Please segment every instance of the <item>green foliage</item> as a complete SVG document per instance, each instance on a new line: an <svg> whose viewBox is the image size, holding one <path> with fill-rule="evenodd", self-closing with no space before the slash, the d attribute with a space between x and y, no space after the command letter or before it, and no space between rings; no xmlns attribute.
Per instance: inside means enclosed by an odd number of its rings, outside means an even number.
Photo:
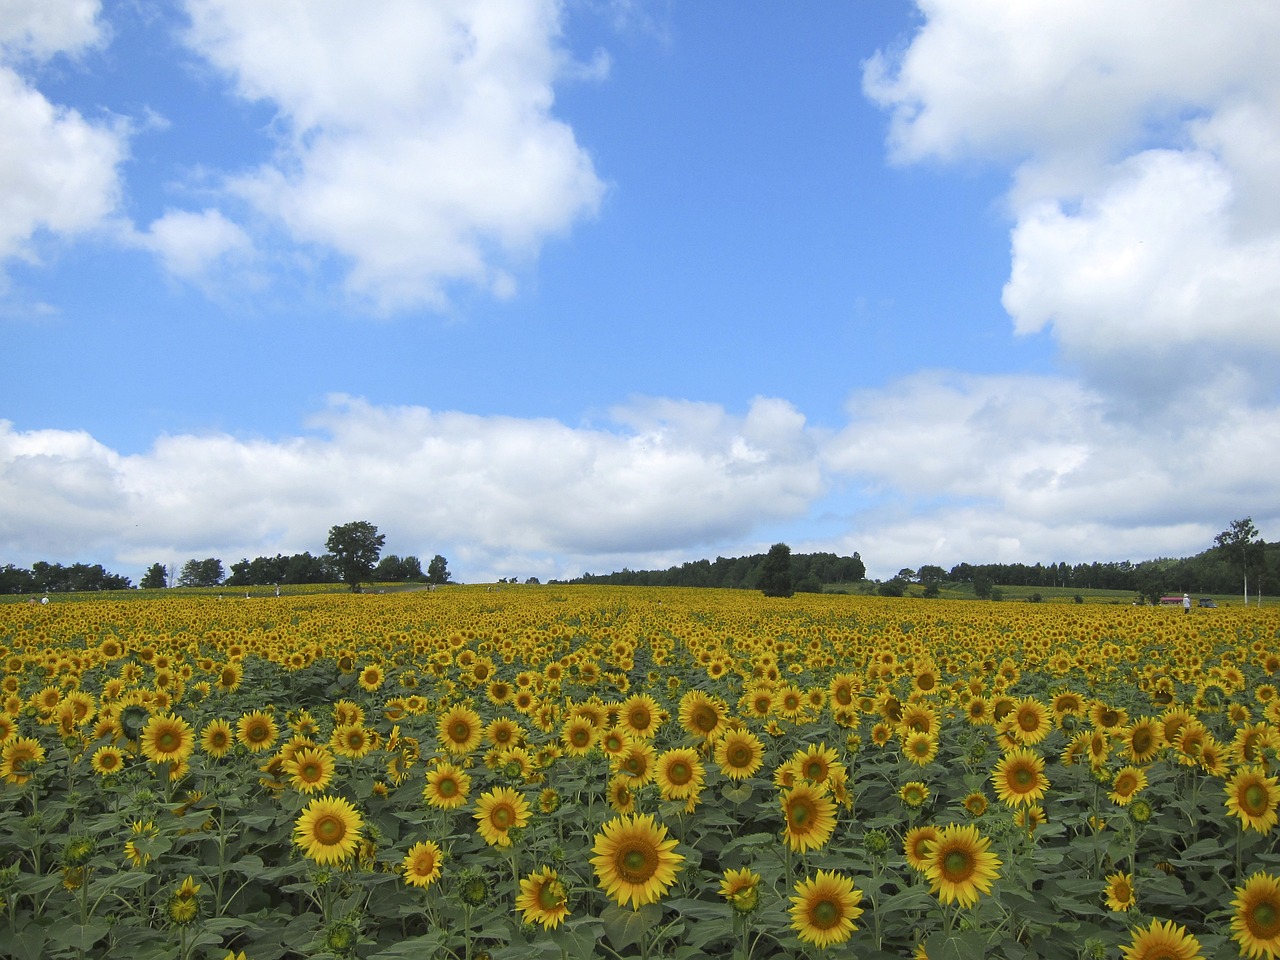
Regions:
<svg viewBox="0 0 1280 960"><path fill-rule="evenodd" d="M377 527L368 521L355 521L340 525L336 525L330 529L326 544L333 566L338 572L342 581L350 586L352 592L358 592L360 584L371 580L374 566L378 561L381 549L385 542L385 536L378 533Z"/></svg>
<svg viewBox="0 0 1280 960"><path fill-rule="evenodd" d="M224 579L224 571L221 561L216 558L208 558L203 560L191 559L184 564L178 576L177 586L184 587L213 587L222 584Z"/></svg>
<svg viewBox="0 0 1280 960"><path fill-rule="evenodd" d="M148 570L139 584L140 589L159 589L167 587L167 569L165 565L160 563L155 563Z"/></svg>
<svg viewBox="0 0 1280 960"><path fill-rule="evenodd" d="M768 597L791 597L795 592L791 569L791 557L789 545L782 543L777 543L770 548L760 568L759 585L763 594Z"/></svg>

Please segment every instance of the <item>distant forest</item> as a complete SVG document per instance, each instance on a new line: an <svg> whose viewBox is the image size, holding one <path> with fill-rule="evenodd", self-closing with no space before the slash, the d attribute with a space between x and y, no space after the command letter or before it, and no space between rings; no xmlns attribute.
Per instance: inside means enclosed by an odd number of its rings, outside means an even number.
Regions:
<svg viewBox="0 0 1280 960"><path fill-rule="evenodd" d="M766 553L734 558L717 557L714 561L702 560L689 562L663 570L649 571L627 570L603 575L587 574L567 582L575 584L604 584L642 586L708 587L738 589L759 589ZM857 583L865 579L865 565L856 551L850 558L830 553L791 554L791 581L797 592L822 592L824 585Z"/></svg>

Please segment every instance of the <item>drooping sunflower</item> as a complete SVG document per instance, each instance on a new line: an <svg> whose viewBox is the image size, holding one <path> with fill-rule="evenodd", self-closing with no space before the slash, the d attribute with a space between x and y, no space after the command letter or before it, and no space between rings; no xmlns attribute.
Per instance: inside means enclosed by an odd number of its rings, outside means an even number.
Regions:
<svg viewBox="0 0 1280 960"><path fill-rule="evenodd" d="M0 775L9 783L17 785L25 784L31 779L33 769L45 761L45 749L34 737L16 736L6 742L0 750Z"/></svg>
<svg viewBox="0 0 1280 960"><path fill-rule="evenodd" d="M764 753L763 744L755 734L747 730L729 730L717 742L715 748L715 760L725 776L732 780L740 780L748 778L755 774L762 766Z"/></svg>
<svg viewBox="0 0 1280 960"><path fill-rule="evenodd" d="M183 718L170 713L166 714L157 713L150 716L141 732L139 744L144 755L153 763L180 763L189 759L194 747L194 738L190 724Z"/></svg>
<svg viewBox="0 0 1280 960"><path fill-rule="evenodd" d="M1118 805L1125 806L1129 804L1139 792L1146 788L1148 781L1145 770L1129 765L1119 769L1116 773L1112 784L1112 788L1108 795L1110 799Z"/></svg>
<svg viewBox="0 0 1280 960"><path fill-rule="evenodd" d="M423 888L428 887L440 877L443 863L443 854L440 847L432 839L418 842L411 846L402 862L402 871L407 885Z"/></svg>
<svg viewBox="0 0 1280 960"><path fill-rule="evenodd" d="M795 895L791 897L791 925L800 939L821 949L847 941L856 928L855 920L864 912L860 906L862 892L855 887L851 879L834 871L819 870L815 877L796 882Z"/></svg>
<svg viewBox="0 0 1280 960"><path fill-rule="evenodd" d="M729 902L736 914L749 914L759 906L759 887L761 875L750 869L736 869L730 868L724 872L719 891L722 897Z"/></svg>
<svg viewBox="0 0 1280 960"><path fill-rule="evenodd" d="M963 907L974 905L980 894L989 893L993 882L999 875L1000 859L989 851L990 839L981 835L974 825L953 824L940 829L938 836L928 848L925 873L931 883L931 892L938 894L940 901L945 904L956 902Z"/></svg>
<svg viewBox="0 0 1280 960"><path fill-rule="evenodd" d="M342 863L353 855L359 845L364 821L360 813L345 798L325 796L311 800L302 811L295 826L293 841L308 858L322 865L334 865Z"/></svg>
<svg viewBox="0 0 1280 960"><path fill-rule="evenodd" d="M727 708L724 702L699 690L690 690L682 696L678 714L680 724L691 736L704 740L714 740L723 728Z"/></svg>
<svg viewBox="0 0 1280 960"><path fill-rule="evenodd" d="M1037 752L1028 748L1020 748L1006 753L997 763L991 777L999 799L1009 806L1014 807L1039 801L1044 797L1049 782L1044 773L1045 761Z"/></svg>
<svg viewBox="0 0 1280 960"><path fill-rule="evenodd" d="M558 871L544 865L541 869L520 880L520 891L516 900L516 907L521 911L523 921L529 924L540 923L545 930L557 927L569 914L566 888L558 876Z"/></svg>
<svg viewBox="0 0 1280 960"><path fill-rule="evenodd" d="M1244 827L1266 834L1277 824L1277 805L1280 801L1280 788L1275 777L1267 776L1266 769L1260 766L1247 766L1240 768L1226 785L1226 806L1229 814L1239 817Z"/></svg>
<svg viewBox="0 0 1280 960"><path fill-rule="evenodd" d="M657 901L674 882L685 858L674 851L678 840L668 837L666 826L655 823L654 816L646 815L620 816L605 823L595 838L591 860L601 888L621 906L629 904L635 908Z"/></svg>
<svg viewBox="0 0 1280 960"><path fill-rule="evenodd" d="M481 718L477 712L466 706L455 706L440 718L438 726L437 739L448 752L458 755L465 755L472 752L480 742L483 730Z"/></svg>
<svg viewBox="0 0 1280 960"><path fill-rule="evenodd" d="M334 757L329 751L319 747L302 747L284 761L283 769L290 779L290 786L302 793L312 793L325 789L331 781L334 773L335 763Z"/></svg>
<svg viewBox="0 0 1280 960"><path fill-rule="evenodd" d="M473 817L477 822L479 832L488 845L506 847L512 845L509 830L526 827L530 818L530 809L523 795L508 787L498 787L479 796Z"/></svg>
<svg viewBox="0 0 1280 960"><path fill-rule="evenodd" d="M664 800L670 801L689 800L697 796L703 785L705 772L696 750L689 748L677 748L663 752L657 759L655 766L655 779Z"/></svg>
<svg viewBox="0 0 1280 960"><path fill-rule="evenodd" d="M801 782L791 789L783 792L780 802L785 821L783 839L789 848L797 852L820 848L828 842L836 825L835 804L824 786Z"/></svg>
<svg viewBox="0 0 1280 960"><path fill-rule="evenodd" d="M1131 929L1131 943L1122 949L1123 960L1203 960L1199 941L1182 926L1172 921L1153 919L1147 927L1139 927Z"/></svg>
<svg viewBox="0 0 1280 960"><path fill-rule="evenodd" d="M1264 957L1270 960L1280 956L1280 878L1260 871L1250 876L1243 886L1235 888L1235 898L1232 902L1234 913L1231 921L1232 937L1239 945L1241 953L1253 960Z"/></svg>
<svg viewBox="0 0 1280 960"><path fill-rule="evenodd" d="M251 752L264 752L274 744L278 735L276 720L266 711L257 710L243 714L237 723L237 740Z"/></svg>
<svg viewBox="0 0 1280 960"><path fill-rule="evenodd" d="M619 710L619 724L633 737L647 740L654 737L662 722L662 711L656 700L647 694L636 693L623 702Z"/></svg>
<svg viewBox="0 0 1280 960"><path fill-rule="evenodd" d="M1116 912L1124 912L1129 910L1135 903L1132 873L1116 872L1106 877L1104 891L1106 905L1109 910Z"/></svg>
<svg viewBox="0 0 1280 960"><path fill-rule="evenodd" d="M470 791L471 778L465 771L451 763L441 762L427 773L423 796L428 804L439 809L455 809L466 803Z"/></svg>

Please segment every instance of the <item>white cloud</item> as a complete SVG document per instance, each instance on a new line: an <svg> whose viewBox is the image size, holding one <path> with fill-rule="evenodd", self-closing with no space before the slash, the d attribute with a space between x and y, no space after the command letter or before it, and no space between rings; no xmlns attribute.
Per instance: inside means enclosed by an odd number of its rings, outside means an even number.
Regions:
<svg viewBox="0 0 1280 960"><path fill-rule="evenodd" d="M0 0L0 48L9 56L23 55L46 59L60 52L75 53L102 42L103 32L98 17L100 10L100 0Z"/></svg>
<svg viewBox="0 0 1280 960"><path fill-rule="evenodd" d="M138 242L159 255L167 271L180 278L199 281L206 277L211 270L230 259L251 253L252 242L244 230L227 219L217 210L207 209L199 213L171 209L151 224L146 233L138 237Z"/></svg>
<svg viewBox="0 0 1280 960"><path fill-rule="evenodd" d="M507 576L509 562L519 562L524 575L580 573L605 556L642 556L668 551L699 552L700 545L748 536L756 525L801 515L823 489L815 447L802 418L781 401L757 399L744 417L705 405L670 402L619 410L616 429L573 428L555 421L476 416L411 407L381 408L339 396L312 424L321 434L278 441L243 440L224 435L163 437L144 455L122 456L82 434L46 431L22 433L0 420L0 550L8 558L49 559L107 554L138 566L179 557L219 555L228 563L242 556L321 549L328 526L354 518L370 519L388 534L388 550L429 556L454 544L465 551L470 569L455 568L463 577ZM620 426L641 419L643 428Z"/></svg>
<svg viewBox="0 0 1280 960"><path fill-rule="evenodd" d="M274 103L285 139L274 162L234 179L233 189L284 227L295 240L335 252L351 265L346 282L352 291L385 307L444 303L450 283L467 282L509 296L512 269L536 255L542 242L595 212L604 188L570 127L552 117L553 82L570 68L559 42L560 5L553 0L417 3L410 0L386 0L354 6L331 0L282 7L245 0L188 0L190 46L231 77L240 97Z"/></svg>
<svg viewBox="0 0 1280 960"><path fill-rule="evenodd" d="M899 160L997 158L1015 163L1008 207L1014 218L1011 274L1003 298L1018 333L1049 331L1088 381L1109 396L1112 415L1146 417L1205 392L1256 399L1276 389L1280 333L1273 308L1280 290L1280 189L1273 174L1280 159L1280 6L1269 4L1206 5L1195 0L1144 0L1118 5L1097 0L1030 5L1013 0L919 0L925 21L898 58L880 54L865 65L864 90L891 113L890 151Z"/></svg>

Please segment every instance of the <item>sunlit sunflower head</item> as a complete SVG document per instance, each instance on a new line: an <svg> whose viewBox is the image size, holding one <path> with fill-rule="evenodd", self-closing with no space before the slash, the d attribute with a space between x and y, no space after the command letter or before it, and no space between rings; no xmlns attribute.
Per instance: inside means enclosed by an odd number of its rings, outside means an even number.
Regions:
<svg viewBox="0 0 1280 960"><path fill-rule="evenodd" d="M206 724L201 733L200 741L202 750L209 756L218 759L224 757L232 748L234 744L234 734L230 723L221 719L217 719Z"/></svg>
<svg viewBox="0 0 1280 960"><path fill-rule="evenodd" d="M360 813L346 800L339 797L325 796L311 800L303 809L295 825L293 841L308 858L322 865L341 864L352 856L359 845L364 821Z"/></svg>
<svg viewBox="0 0 1280 960"><path fill-rule="evenodd" d="M437 738L445 750L456 755L464 755L473 751L480 743L484 731L480 715L471 708L464 706L455 706L441 716L438 725Z"/></svg>
<svg viewBox="0 0 1280 960"><path fill-rule="evenodd" d="M920 808L928 800L930 793L929 789L923 782L911 781L904 784L898 791L899 797L906 806L915 809Z"/></svg>
<svg viewBox="0 0 1280 960"><path fill-rule="evenodd" d="M800 939L821 949L847 941L856 928L855 920L864 912L860 906L862 892L855 887L851 879L836 872L819 870L814 878L798 881L795 886L795 895L791 897L791 925Z"/></svg>
<svg viewBox="0 0 1280 960"><path fill-rule="evenodd" d="M667 837L667 826L656 824L652 815L619 816L605 823L595 838L592 861L600 887L621 906L631 905L634 909L657 901L674 882L685 857L675 852L676 839Z"/></svg>
<svg viewBox="0 0 1280 960"><path fill-rule="evenodd" d="M330 748L336 755L351 759L359 759L369 754L374 748L373 733L361 723L336 725L330 735L329 744Z"/></svg>
<svg viewBox="0 0 1280 960"><path fill-rule="evenodd" d="M676 748L665 752L658 757L655 766L655 778L663 799L668 801L687 800L697 795L703 786L705 772L697 752L690 748Z"/></svg>
<svg viewBox="0 0 1280 960"><path fill-rule="evenodd" d="M1148 926L1132 928L1130 945L1121 948L1124 960L1198 960L1203 957L1198 940L1182 926L1172 921L1153 919Z"/></svg>
<svg viewBox="0 0 1280 960"><path fill-rule="evenodd" d="M662 711L656 700L647 694L637 692L622 703L619 714L619 723L632 737L646 739L654 737L662 723Z"/></svg>
<svg viewBox="0 0 1280 960"><path fill-rule="evenodd" d="M445 762L437 764L434 768L428 771L423 795L428 804L439 809L455 809L465 804L469 795L471 780L469 774L453 764Z"/></svg>
<svg viewBox="0 0 1280 960"><path fill-rule="evenodd" d="M190 724L184 718L171 714L157 714L150 716L141 733L139 745L146 758L154 763L173 763L188 760L194 748L194 738Z"/></svg>
<svg viewBox="0 0 1280 960"><path fill-rule="evenodd" d="M237 740L251 752L262 752L267 750L274 744L278 734L277 721L266 711L252 711L241 716L237 725Z"/></svg>
<svg viewBox="0 0 1280 960"><path fill-rule="evenodd" d="M1114 776L1111 790L1108 795L1111 800L1121 806L1127 806L1139 792L1146 788L1148 782L1145 770L1129 765L1119 769Z"/></svg>
<svg viewBox="0 0 1280 960"><path fill-rule="evenodd" d="M1146 763L1153 759L1164 745L1164 727L1161 722L1151 717L1141 717L1121 730L1120 736L1127 754L1134 763Z"/></svg>
<svg viewBox="0 0 1280 960"><path fill-rule="evenodd" d="M682 697L678 713L680 724L690 736L703 740L714 740L723 729L727 708L724 702L699 690L690 690Z"/></svg>
<svg viewBox="0 0 1280 960"><path fill-rule="evenodd" d="M1239 769L1226 785L1226 806L1229 814L1239 817L1245 828L1267 834L1277 823L1277 805L1280 801L1280 788L1275 777L1267 776L1266 769L1260 766L1247 766Z"/></svg>
<svg viewBox="0 0 1280 960"><path fill-rule="evenodd" d="M1260 871L1250 876L1242 887L1235 887L1234 912L1231 922L1232 936L1239 946L1241 954L1255 960L1262 957L1272 960L1280 955L1280 878Z"/></svg>
<svg viewBox="0 0 1280 960"><path fill-rule="evenodd" d="M335 760L329 751L319 747L304 747L293 752L291 756L284 761L283 769L290 779L290 786L302 793L312 793L325 789L331 781L334 773Z"/></svg>
<svg viewBox="0 0 1280 960"><path fill-rule="evenodd" d="M1105 877L1104 895L1107 908L1114 912L1126 912L1135 904L1132 873L1117 872Z"/></svg>
<svg viewBox="0 0 1280 960"><path fill-rule="evenodd" d="M360 671L358 677L358 685L367 692L377 691L383 684L385 676L381 667L376 664L368 664Z"/></svg>
<svg viewBox="0 0 1280 960"><path fill-rule="evenodd" d="M932 734L916 731L911 731L905 736L902 743L902 755L912 763L919 766L925 766L935 758L938 752L939 744L938 738Z"/></svg>
<svg viewBox="0 0 1280 960"><path fill-rule="evenodd" d="M974 818L981 818L987 811L989 802L987 796L982 792L976 791L970 793L963 799L962 803L967 813Z"/></svg>
<svg viewBox="0 0 1280 960"><path fill-rule="evenodd" d="M644 785L651 781L654 775L656 752L650 742L636 739L630 742L625 750L611 758L611 768L615 774L630 777L636 786Z"/></svg>
<svg viewBox="0 0 1280 960"><path fill-rule="evenodd" d="M566 755L573 757L579 757L587 755L596 745L599 734L598 728L587 718L579 716L572 716L563 724L561 738Z"/></svg>
<svg viewBox="0 0 1280 960"><path fill-rule="evenodd" d="M1010 807L1033 803L1043 799L1049 783L1044 773L1045 761L1037 752L1026 747L1007 752L997 763L991 777L999 799Z"/></svg>
<svg viewBox="0 0 1280 960"><path fill-rule="evenodd" d="M832 835L836 824L835 813L835 803L824 786L802 782L791 789L783 792L780 802L785 822L783 838L789 848L798 852L819 848L826 844Z"/></svg>
<svg viewBox="0 0 1280 960"><path fill-rule="evenodd" d="M121 771L124 765L124 756L121 750L113 746L107 745L97 749L91 757L91 766L95 773L104 777L113 775Z"/></svg>
<svg viewBox="0 0 1280 960"><path fill-rule="evenodd" d="M935 825L921 825L908 830L903 840L905 859L909 866L918 871L924 872L929 862L930 845L937 839L939 831Z"/></svg>
<svg viewBox="0 0 1280 960"><path fill-rule="evenodd" d="M443 854L440 847L434 841L427 840L418 842L411 846L403 860L401 866L406 884L422 888L428 887L440 877L443 863Z"/></svg>
<svg viewBox="0 0 1280 960"><path fill-rule="evenodd" d="M610 806L617 814L629 814L635 811L635 785L629 777L616 775L610 778L606 791Z"/></svg>
<svg viewBox="0 0 1280 960"><path fill-rule="evenodd" d="M811 744L806 748L795 752L791 759L799 777L812 783L825 784L835 770L841 766L838 757L838 752L823 742L818 744Z"/></svg>
<svg viewBox="0 0 1280 960"><path fill-rule="evenodd" d="M528 924L539 923L547 930L556 928L569 914L567 891L556 870L545 866L519 881L520 891L516 900L516 906L521 912L523 921Z"/></svg>
<svg viewBox="0 0 1280 960"><path fill-rule="evenodd" d="M729 868L724 873L719 892L723 898L729 902L736 914L750 914L759 907L759 886L762 876L750 869L737 869Z"/></svg>
<svg viewBox="0 0 1280 960"><path fill-rule="evenodd" d="M989 850L990 839L980 835L975 826L954 824L943 828L929 847L925 873L931 884L931 889L945 905L954 902L965 908L977 902L979 895L989 893L993 882L999 875L1000 860Z"/></svg>
<svg viewBox="0 0 1280 960"><path fill-rule="evenodd" d="M1044 739L1053 729L1048 710L1043 703L1033 697L1024 697L1016 700L1008 717L1011 722L1011 733L1017 741L1028 746L1035 745Z"/></svg>
<svg viewBox="0 0 1280 960"><path fill-rule="evenodd" d="M762 767L764 752L763 744L755 734L747 730L728 730L716 743L714 755L717 764L725 776L733 781L749 778Z"/></svg>
<svg viewBox="0 0 1280 960"><path fill-rule="evenodd" d="M477 823L479 833L488 845L507 847L513 843L509 831L525 827L530 820L530 809L523 795L509 787L499 787L480 795L473 816Z"/></svg>

